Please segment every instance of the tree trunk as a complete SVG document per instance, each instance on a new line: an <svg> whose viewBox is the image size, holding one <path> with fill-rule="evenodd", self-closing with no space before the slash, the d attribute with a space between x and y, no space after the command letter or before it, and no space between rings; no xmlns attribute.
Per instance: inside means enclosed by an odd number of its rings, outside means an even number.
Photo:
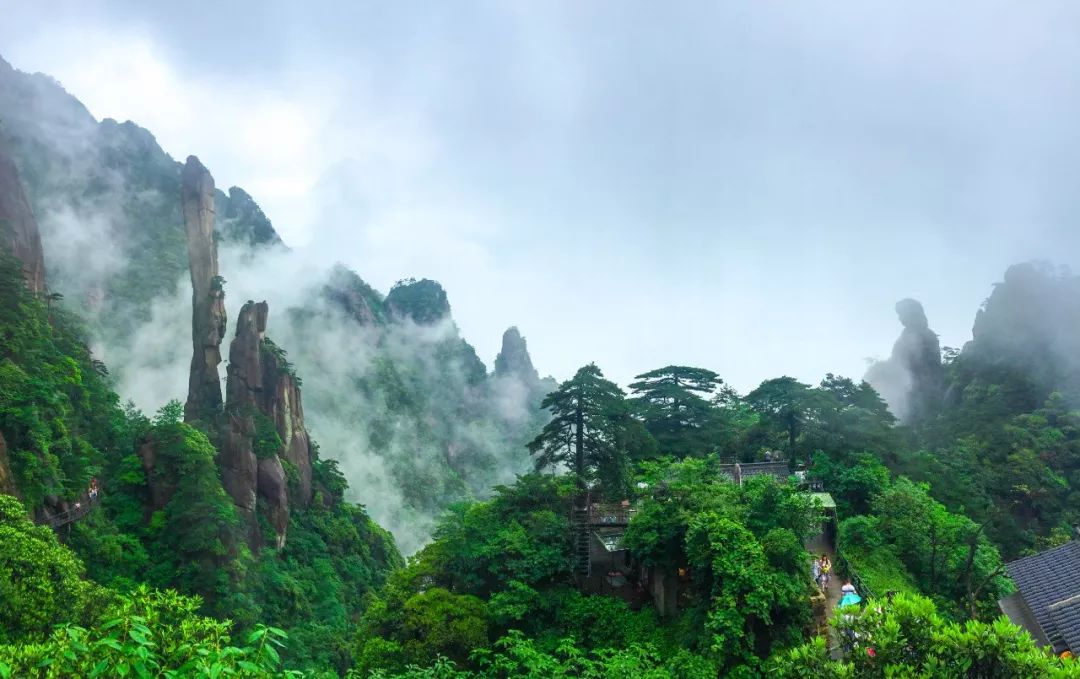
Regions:
<svg viewBox="0 0 1080 679"><path fill-rule="evenodd" d="M576 405L575 420L576 437L575 444L575 460L574 464L575 472L578 477L578 483L583 486L585 481L584 434L584 420L583 405L581 399L579 398Z"/></svg>

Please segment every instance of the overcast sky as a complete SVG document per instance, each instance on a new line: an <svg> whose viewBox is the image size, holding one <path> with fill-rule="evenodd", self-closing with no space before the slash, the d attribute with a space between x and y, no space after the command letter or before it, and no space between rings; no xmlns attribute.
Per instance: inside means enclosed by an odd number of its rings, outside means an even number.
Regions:
<svg viewBox="0 0 1080 679"><path fill-rule="evenodd" d="M287 243L346 263L384 292L401 277L434 277L447 288L458 324L490 366L505 326L520 326L539 370L562 379L591 360L623 384L636 373L671 362L711 367L742 391L783 373L816 382L828 371L861 377L867 357L887 355L900 329L892 305L902 297L920 298L945 345L967 341L976 309L1010 263L1039 257L1077 268L1080 159L1080 2L627 2L330 2L279 0L175 3L1 0L0 53L18 69L51 73L99 118L131 119L150 130L174 158L198 154L221 186L242 185L260 202Z"/></svg>

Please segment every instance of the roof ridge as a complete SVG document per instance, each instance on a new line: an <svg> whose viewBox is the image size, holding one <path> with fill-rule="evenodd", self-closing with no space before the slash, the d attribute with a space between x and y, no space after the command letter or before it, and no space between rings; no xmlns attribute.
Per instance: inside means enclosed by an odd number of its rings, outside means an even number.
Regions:
<svg viewBox="0 0 1080 679"><path fill-rule="evenodd" d="M1076 604L1080 604L1080 594L1076 594L1053 603L1047 606L1048 610L1053 611L1059 610L1067 605Z"/></svg>
<svg viewBox="0 0 1080 679"><path fill-rule="evenodd" d="M1049 555L1074 549L1080 547L1080 541L1076 540L1071 540L1056 547L1033 554L1017 559L1006 564L1008 566L1024 563L1033 560L1045 557Z"/></svg>

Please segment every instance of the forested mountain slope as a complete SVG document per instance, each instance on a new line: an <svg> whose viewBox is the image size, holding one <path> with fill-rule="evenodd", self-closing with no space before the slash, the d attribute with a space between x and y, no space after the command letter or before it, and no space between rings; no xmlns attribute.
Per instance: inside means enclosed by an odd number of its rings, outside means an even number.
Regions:
<svg viewBox="0 0 1080 679"><path fill-rule="evenodd" d="M297 377L288 368L283 353L257 335L251 323L241 323L237 342L255 339L256 365L268 390L251 411L241 395L216 406L217 413L182 421L179 401L164 405L153 420L119 404L107 367L90 353L85 328L58 301L47 278L38 290L40 252L16 248L0 256L0 371L4 375L0 392L0 482L22 502L5 505L6 537L2 542L5 582L11 617L2 635L5 640L32 639L62 622L94 622L104 609L124 603L120 596L139 585L176 589L201 597L205 612L234 620L243 635L261 621L290 629L288 652L294 662L324 667L347 665L347 636L351 620L362 608L363 597L402 562L391 536L372 521L362 507L344 501L347 484L333 461L322 460L306 435ZM266 461L292 472L278 477L280 491L292 497L292 505L249 514L233 495L225 456L232 443L250 446L262 479ZM9 215L22 198L16 173L0 195L0 214ZM230 438L225 429L235 421L260 424ZM53 529L63 530L66 543L78 556L54 545ZM236 373L231 385L253 384L254 374ZM20 228L26 236L37 229L32 214ZM0 149L0 168L12 169L10 159ZM272 503L275 494L263 492L257 504ZM43 525L30 529L27 514Z"/></svg>
<svg viewBox="0 0 1080 679"><path fill-rule="evenodd" d="M1080 391L1077 360L1080 323L1080 278L1044 263L1022 263L1009 268L975 315L971 340L960 350L945 348L941 359L927 352L917 358L898 356L912 330L906 326L889 363L874 366L866 377L891 396L890 406L919 416L908 418L912 436L891 455L891 465L917 479L931 482L933 495L951 506L959 507L988 529L1007 556L1068 538L1080 520ZM921 333L938 342L922 316Z"/></svg>
<svg viewBox="0 0 1080 679"><path fill-rule="evenodd" d="M1080 287L1070 274L1029 263L1010 268L976 317L972 341L961 350L942 349L919 302L898 303L902 332L888 361L871 369L867 382L827 373L816 385L780 375L741 395L709 368L670 364L641 372L625 391L590 362L560 385L540 378L518 329L508 329L491 373L457 330L447 292L436 281L405 279L383 295L342 265L299 276L309 264L285 248L255 201L239 188L223 194L195 156L181 166L133 123L98 122L53 80L0 64L0 553L0 677L121 676L581 677L1078 677L1080 665L1048 655L1000 616L996 601L1012 589L1002 564L1012 557L1069 540L1080 517L1080 428L1075 347ZM835 577L853 578L864 601L828 620L828 600L812 577L810 547L835 554ZM151 402L151 416L122 401Z"/></svg>
<svg viewBox="0 0 1080 679"><path fill-rule="evenodd" d="M308 426L350 480L353 498L368 505L380 522L395 532L404 550L411 551L428 539L436 514L451 503L486 493L493 484L506 481L529 467L523 445L542 422L539 400L552 384L512 372L491 375L453 323L446 293L434 280L402 281L384 297L347 268L310 266L285 248L266 215L244 190L213 191L216 236L221 249L227 314L235 319L245 299L266 299L276 311L276 336L306 380ZM9 145L41 227L52 289L84 317L95 354L109 365L121 396L151 411L182 393L187 362L188 266L180 203L181 165L159 147L150 132L130 122L96 121L81 103L47 75L21 73L0 59L0 133Z"/></svg>

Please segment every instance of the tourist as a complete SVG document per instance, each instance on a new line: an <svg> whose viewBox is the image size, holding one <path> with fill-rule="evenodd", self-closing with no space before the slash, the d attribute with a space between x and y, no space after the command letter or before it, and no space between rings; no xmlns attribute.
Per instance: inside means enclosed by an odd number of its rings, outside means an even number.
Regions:
<svg viewBox="0 0 1080 679"><path fill-rule="evenodd" d="M841 587L842 597L839 603L840 608L859 604L862 601L850 579L847 579Z"/></svg>

